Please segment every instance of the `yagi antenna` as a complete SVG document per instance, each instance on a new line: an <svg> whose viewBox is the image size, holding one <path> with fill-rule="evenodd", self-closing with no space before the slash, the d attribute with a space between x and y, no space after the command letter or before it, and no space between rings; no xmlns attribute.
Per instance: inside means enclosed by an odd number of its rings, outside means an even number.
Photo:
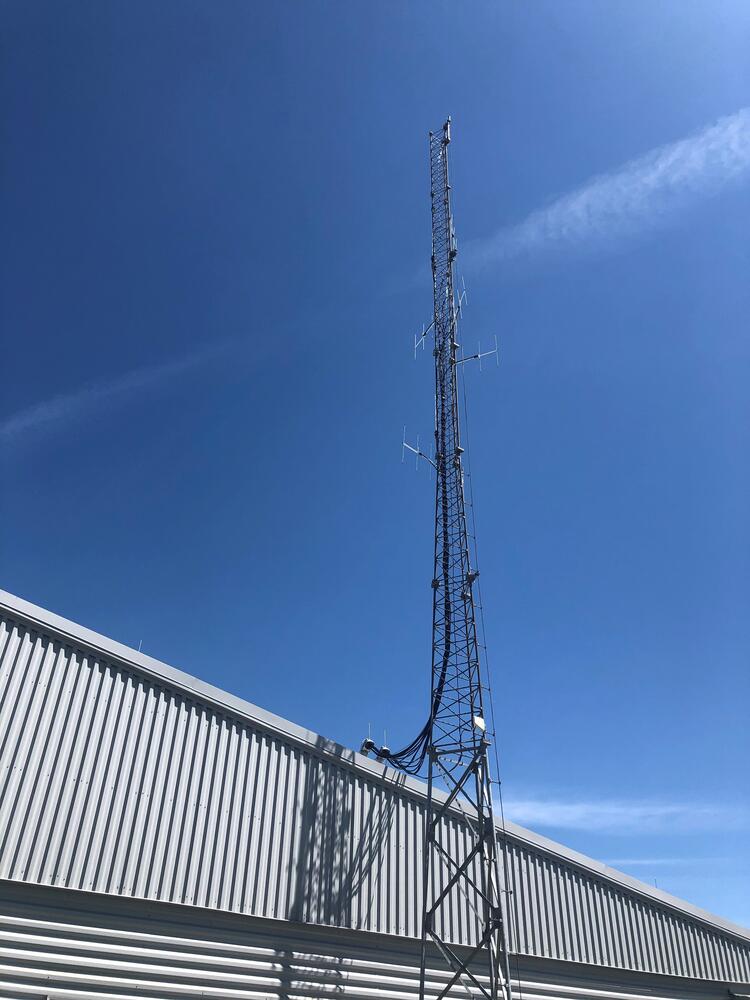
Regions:
<svg viewBox="0 0 750 1000"><path fill-rule="evenodd" d="M436 464L432 457L424 453L419 446L419 437L417 434L415 447L406 441L406 427L404 426L402 442L402 464L405 459L405 451L408 450L415 455L415 469L418 469L420 458L425 460L431 465L433 469L436 469Z"/></svg>
<svg viewBox="0 0 750 1000"><path fill-rule="evenodd" d="M457 301L457 307L460 316L462 313L462 309L463 305L467 303L467 295L465 283L463 275L461 279L462 288Z"/></svg>
<svg viewBox="0 0 750 1000"><path fill-rule="evenodd" d="M494 355L496 358L496 363L499 367L499 353L497 337L496 334L494 338L495 347L491 350L483 352L481 349L481 342L478 343L478 350L475 354L457 359L454 364L459 365L474 360L478 360L480 371L482 370L482 359L489 356Z"/></svg>
<svg viewBox="0 0 750 1000"><path fill-rule="evenodd" d="M434 319L426 328L423 324L421 335L415 335L414 340L414 357L416 361L417 350L420 346L424 350L424 342L428 334L432 329L434 325Z"/></svg>

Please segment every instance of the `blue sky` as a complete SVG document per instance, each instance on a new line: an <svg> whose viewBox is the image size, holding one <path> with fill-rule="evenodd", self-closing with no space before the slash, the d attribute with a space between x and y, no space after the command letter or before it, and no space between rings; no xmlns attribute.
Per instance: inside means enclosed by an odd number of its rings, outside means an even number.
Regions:
<svg viewBox="0 0 750 1000"><path fill-rule="evenodd" d="M522 823L744 925L750 925L749 658L750 508L749 413L750 9L745 3L622 2L412 3L43 3L5 2L1 268L3 390L0 406L2 586L354 747L371 725L394 745L408 741L425 719L429 679L433 486L427 470L400 464L402 426L428 437L432 415L430 353L412 360L413 335L431 312L426 132L452 114L455 219L469 299L462 335L467 348L500 338L501 367L467 372L471 455L488 642L508 814Z"/></svg>

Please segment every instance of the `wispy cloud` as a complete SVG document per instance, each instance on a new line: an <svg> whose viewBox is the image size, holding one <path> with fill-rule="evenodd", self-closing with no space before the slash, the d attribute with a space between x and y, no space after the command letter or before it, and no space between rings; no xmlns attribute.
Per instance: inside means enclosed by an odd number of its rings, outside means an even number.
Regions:
<svg viewBox="0 0 750 1000"><path fill-rule="evenodd" d="M593 251L668 225L694 204L750 178L750 108L745 108L688 137L657 148L611 172L595 176L577 189L560 197L548 206L534 211L518 224L502 229L492 237L467 243L463 255L469 265L481 266L557 251Z"/></svg>
<svg viewBox="0 0 750 1000"><path fill-rule="evenodd" d="M621 868L627 867L632 868L701 868L708 865L715 865L733 863L733 858L693 856L691 857L620 858L607 859L605 863L610 866Z"/></svg>
<svg viewBox="0 0 750 1000"><path fill-rule="evenodd" d="M532 827L634 834L669 832L673 834L715 830L742 829L750 828L750 811L739 807L716 804L677 803L646 801L608 800L586 801L566 801L526 798L505 801L505 811L509 818L523 825Z"/></svg>
<svg viewBox="0 0 750 1000"><path fill-rule="evenodd" d="M34 431L49 430L72 418L85 415L105 403L125 398L174 379L205 363L227 348L224 342L192 352L174 360L129 371L115 378L91 383L69 393L57 395L17 411L0 420L0 441L13 442Z"/></svg>

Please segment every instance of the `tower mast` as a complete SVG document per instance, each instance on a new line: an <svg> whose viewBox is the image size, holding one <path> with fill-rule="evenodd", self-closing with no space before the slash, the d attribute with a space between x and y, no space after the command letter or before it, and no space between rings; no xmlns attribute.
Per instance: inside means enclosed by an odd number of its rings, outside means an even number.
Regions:
<svg viewBox="0 0 750 1000"><path fill-rule="evenodd" d="M507 947L488 755L490 740L485 718L476 625L474 585L479 572L472 568L466 519L457 373L458 364L457 309L453 268L457 250L452 214L449 167L450 117L439 133L429 135L432 226L433 319L435 374L435 458L436 478L433 592L432 713L426 752L428 771L428 802L423 861L423 908L420 998L425 998L425 967L427 944L431 940L454 973L438 998L446 996L454 984L473 985L484 997L510 999ZM474 900L478 922L476 943L469 957L462 959L444 938L448 903L455 886ZM470 837L463 857L455 857L448 847L446 816L454 805L462 806L469 817ZM447 799L438 803L433 793L436 780L447 790ZM481 984L475 974L483 957L486 980ZM447 881L436 876L441 868L447 869Z"/></svg>
<svg viewBox="0 0 750 1000"><path fill-rule="evenodd" d="M466 517L457 371L462 362L485 356L480 352L470 358L458 357L457 325L461 299L456 297L453 268L457 249L452 217L448 151L451 139L450 117L439 133L429 133L432 229L433 324L435 375L435 451L433 460L404 442L405 446L432 463L436 471L431 703L430 718L413 742L397 753L366 740L362 747L407 773L421 774L426 760L428 789L423 852L422 944L419 998L425 1000L427 952L434 945L453 974L434 1000L449 996L454 986L462 986L471 996L499 1000L511 1000L506 930L488 756L492 735L485 718L476 623L474 587L479 572L472 567ZM452 915L459 893L476 916L474 942L469 951L458 953L449 939ZM467 821L467 835L458 848L450 827L458 806Z"/></svg>
<svg viewBox="0 0 750 1000"><path fill-rule="evenodd" d="M435 946L453 974L434 1000L445 998L459 985L472 996L496 1000L511 1000L507 937L492 796L488 750L494 737L485 718L477 633L474 585L479 574L472 566L466 517L457 370L461 363L496 353L498 349L459 358L458 314L463 296L456 298L452 267L457 254L448 166L451 126L450 117L438 133L430 132L430 195L432 202L432 259L433 321L416 346L433 330L435 369L435 451L432 459L404 441L404 447L429 461L435 468L435 552L432 580L432 691L429 719L409 746L395 752L366 738L361 747L408 774L421 774L427 761L427 805L422 856L422 945L419 998L425 1000L428 947ZM459 954L450 940L451 916L460 893L476 917L473 944ZM465 814L467 834L458 847L451 825L457 807Z"/></svg>

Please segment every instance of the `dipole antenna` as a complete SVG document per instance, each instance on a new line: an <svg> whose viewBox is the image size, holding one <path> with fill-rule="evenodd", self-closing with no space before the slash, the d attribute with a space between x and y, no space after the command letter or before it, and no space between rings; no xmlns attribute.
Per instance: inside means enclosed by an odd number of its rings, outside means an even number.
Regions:
<svg viewBox="0 0 750 1000"><path fill-rule="evenodd" d="M503 884L501 880L488 751L494 737L485 717L477 635L474 585L479 573L472 565L466 517L457 371L459 364L497 353L497 349L463 358L457 336L458 315L466 296L463 287L457 299L454 284L454 265L457 249L452 216L448 150L452 138L450 117L439 133L429 133L432 235L433 321L415 341L415 351L432 332L435 375L435 444L431 462L436 476L433 593L431 709L428 720L416 738L402 750L394 752L367 739L361 748L407 773L421 774L426 763L428 788L423 854L422 942L419 998L425 1000L428 947L433 945L452 973L434 999L441 1000L459 985L472 997L511 1000ZM468 904L475 918L474 940L468 952L457 950L449 935L458 892ZM459 851L449 825L457 807L464 813L468 834ZM427 459L420 449L406 444L401 446ZM436 785L446 794L435 796Z"/></svg>

